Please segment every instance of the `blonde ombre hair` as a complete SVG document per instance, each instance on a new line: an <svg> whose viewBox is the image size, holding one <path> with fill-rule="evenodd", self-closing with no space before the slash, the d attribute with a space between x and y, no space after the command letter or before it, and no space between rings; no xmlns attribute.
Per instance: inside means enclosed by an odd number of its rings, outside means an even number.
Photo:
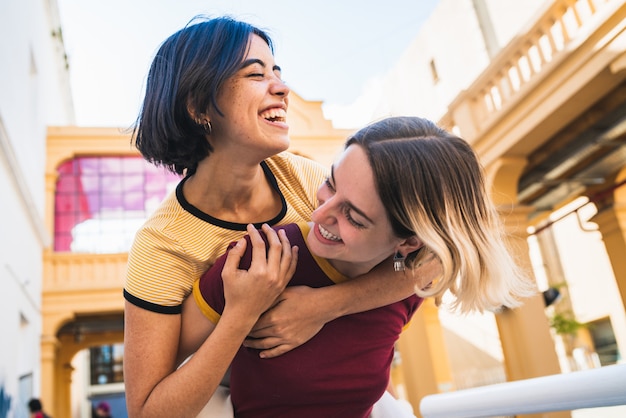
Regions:
<svg viewBox="0 0 626 418"><path fill-rule="evenodd" d="M442 275L425 289L415 289L418 296L434 297L439 301L448 289L454 297L451 308L463 312L491 310L495 311L504 307L511 308L521 305L522 299L537 292L535 284L518 266L507 249L502 223L485 186L483 170L474 151L466 141L442 129L429 120L416 117L390 117L366 126L348 139L346 146L357 145L362 147L367 154L373 171L378 193L385 207L395 234L403 238L417 236L425 246L408 256L405 263L408 268L415 268L434 255L442 264Z"/></svg>

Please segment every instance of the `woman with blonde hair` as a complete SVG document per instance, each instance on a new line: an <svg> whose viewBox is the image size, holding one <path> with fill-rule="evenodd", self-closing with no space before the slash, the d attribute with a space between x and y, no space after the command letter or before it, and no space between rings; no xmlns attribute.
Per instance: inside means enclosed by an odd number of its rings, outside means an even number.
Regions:
<svg viewBox="0 0 626 418"><path fill-rule="evenodd" d="M248 228L249 236L238 241L194 285L194 300L187 300L183 308L181 350L193 353L199 346L203 356L211 356L205 348L219 328L222 335L229 324L253 324L260 313L237 304L236 294L245 291L244 283L262 269L260 276L275 277L281 283L292 273L282 258L266 254L266 240L271 251L287 241L298 248L297 265L288 286L303 285L318 288L334 286L365 274L393 256L395 271L403 272L407 281L413 283L416 295L380 308L341 317L326 324L318 334L301 346L279 357L267 359L246 343L232 352L231 391L235 417L320 417L367 418L388 385L395 342L425 297L441 298L448 290L455 296L451 307L464 312L514 308L536 291L534 285L519 268L507 250L504 232L495 208L486 190L483 173L477 157L467 142L445 131L426 119L414 117L393 117L371 124L349 138L344 151L331 170L331 174L318 190L318 206L312 214L310 223L303 222L277 227L278 233L265 224L262 235L252 227ZM442 275L429 283L413 273L423 263L434 259L442 265Z"/></svg>
<svg viewBox="0 0 626 418"><path fill-rule="evenodd" d="M193 284L225 250L228 243L244 236L247 223L279 225L309 220L316 203L316 189L327 175L327 168L309 159L287 152L289 145L288 107L290 91L275 60L272 40L266 32L245 22L225 16L213 18L200 17L167 38L157 50L148 74L143 104L134 131L135 145L145 159L184 177L138 231L130 251L124 293L124 373L126 404L130 417L194 417L207 403L211 395L202 389L213 384L213 378L221 379L228 367L232 341L229 335L217 340L205 362L200 354L193 357L196 368L178 368L182 360L179 355L182 303L191 294ZM291 287L280 295L280 302L264 313L257 324L246 331L255 339L251 342L270 356L277 356L298 346L313 336L329 321L346 314L369 310L402 299L412 293L412 287L390 269L378 269L370 274L338 286L316 289ZM266 300L274 300L277 295L268 290L264 301L259 295L273 285L279 293L284 286L251 280L240 306L264 308ZM292 251L277 240L276 259L290 260ZM223 371L207 377L205 372L218 362ZM397 286L382 288L379 279L395 282ZM419 275L431 275L426 265Z"/></svg>

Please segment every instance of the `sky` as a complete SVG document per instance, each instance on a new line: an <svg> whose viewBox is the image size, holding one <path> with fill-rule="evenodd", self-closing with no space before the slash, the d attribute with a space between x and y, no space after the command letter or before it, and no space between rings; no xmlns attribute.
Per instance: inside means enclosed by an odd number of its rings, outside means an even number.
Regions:
<svg viewBox="0 0 626 418"><path fill-rule="evenodd" d="M335 121L342 118L333 113L355 101L369 81L382 77L390 70L418 33L422 22L429 17L438 0L274 0L270 2L241 0L57 0L68 61L77 126L128 128L135 120L141 104L147 72L154 54L162 42L198 14L215 16L227 14L266 29L275 43L276 63L281 66L283 78L291 89L306 100L322 101L326 117ZM347 121L341 126L337 128L352 128Z"/></svg>

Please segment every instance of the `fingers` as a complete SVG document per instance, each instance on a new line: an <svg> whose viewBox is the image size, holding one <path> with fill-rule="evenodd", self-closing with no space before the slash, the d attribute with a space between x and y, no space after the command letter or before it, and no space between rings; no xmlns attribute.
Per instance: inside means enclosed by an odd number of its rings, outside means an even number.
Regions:
<svg viewBox="0 0 626 418"><path fill-rule="evenodd" d="M254 326L251 330L249 337L256 338L262 338L272 334L271 333L276 331L269 331L275 327L275 323L271 316L272 311L276 304L274 304L263 313Z"/></svg>
<svg viewBox="0 0 626 418"><path fill-rule="evenodd" d="M238 269L241 259L244 255L247 244L246 239L242 238L237 241L235 246L231 248L226 257L226 260L224 266L224 270L234 271Z"/></svg>
<svg viewBox="0 0 626 418"><path fill-rule="evenodd" d="M297 265L298 255L298 246L292 246L286 234L285 230L281 229L278 232L278 237L280 241L281 249L280 268L280 272L286 281L284 282L286 283L290 280L294 273Z"/></svg>
<svg viewBox="0 0 626 418"><path fill-rule="evenodd" d="M243 343L243 347L250 348L261 350L266 350L274 348L280 343L280 339L278 338L266 337L268 338L246 338Z"/></svg>
<svg viewBox="0 0 626 418"><path fill-rule="evenodd" d="M267 252L263 254L259 251L253 255L253 263L256 255L256 261L260 262L264 255L266 258L266 266L268 274L273 274L274 279L281 285L285 286L294 274L297 261L297 256L298 246L292 247L286 234L283 229L276 231L266 224L262 224L262 229L266 237L267 243ZM260 234L255 231L259 238L260 240Z"/></svg>
<svg viewBox="0 0 626 418"><path fill-rule="evenodd" d="M275 347L268 350L261 351L259 354L260 357L265 359L277 357L286 353L290 351L297 346L281 345L276 347Z"/></svg>
<svg viewBox="0 0 626 418"><path fill-rule="evenodd" d="M258 271L266 269L267 264L267 251L265 242L261 236L259 231L255 228L253 224L247 224L247 230L252 246L252 252L251 269L253 268Z"/></svg>
<svg viewBox="0 0 626 418"><path fill-rule="evenodd" d="M259 355L262 358L270 358L277 357L290 351L299 345L279 344L280 340L277 338L269 338L257 339L247 338L242 345L245 347L260 350Z"/></svg>
<svg viewBox="0 0 626 418"><path fill-rule="evenodd" d="M245 320L253 318L255 323L263 313L276 304L295 270L295 263L297 259L297 247L292 249L284 230L277 232L267 225L262 226L262 232L257 229L250 223L247 227L248 236L238 242L228 253L222 273L224 285L225 308L223 316L227 313L231 316L237 316ZM243 256L251 258L249 267L240 269L239 266Z"/></svg>
<svg viewBox="0 0 626 418"><path fill-rule="evenodd" d="M286 269L285 276L289 281L293 276L295 272L298 260L298 255L299 247L294 245L295 246L291 247L289 241L287 240L287 246L289 247L284 250L291 255L282 259L285 264L283 267ZM287 239L285 234L284 230L281 230L282 234L285 235L285 239Z"/></svg>
<svg viewBox="0 0 626 418"><path fill-rule="evenodd" d="M276 326L270 323L266 325L260 325L258 320L257 322L248 335L249 338L254 339L266 338L269 337L274 336L278 337L280 335L280 330L278 330Z"/></svg>
<svg viewBox="0 0 626 418"><path fill-rule="evenodd" d="M292 248L284 230L282 229L276 231L266 224L261 227L266 236L268 243L268 255L267 253L268 264L272 266L279 265L279 273L282 275L286 274L289 270L293 262L292 259Z"/></svg>
<svg viewBox="0 0 626 418"><path fill-rule="evenodd" d="M433 253L429 253L420 262L420 266L414 270L414 274L418 279L416 285L417 288L424 290L434 281L442 275L443 271L443 267L440 260Z"/></svg>
<svg viewBox="0 0 626 418"><path fill-rule="evenodd" d="M279 268L276 273L280 274L281 259L283 252L283 248L281 240L278 235L277 232L266 224L262 224L262 229L265 234L267 241L268 245L267 256L267 264L270 266L278 266Z"/></svg>

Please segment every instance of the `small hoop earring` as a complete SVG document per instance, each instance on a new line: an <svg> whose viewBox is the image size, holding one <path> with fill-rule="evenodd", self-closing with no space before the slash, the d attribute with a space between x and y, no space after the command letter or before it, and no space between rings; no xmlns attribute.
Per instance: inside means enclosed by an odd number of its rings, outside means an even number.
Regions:
<svg viewBox="0 0 626 418"><path fill-rule="evenodd" d="M203 121L200 119L194 119L194 122L198 125L202 126L205 131L207 135L210 135L212 131L212 125L210 120Z"/></svg>
<svg viewBox="0 0 626 418"><path fill-rule="evenodd" d="M405 269L405 258L400 252L396 252L393 259L393 265L394 271L398 272L406 270Z"/></svg>

